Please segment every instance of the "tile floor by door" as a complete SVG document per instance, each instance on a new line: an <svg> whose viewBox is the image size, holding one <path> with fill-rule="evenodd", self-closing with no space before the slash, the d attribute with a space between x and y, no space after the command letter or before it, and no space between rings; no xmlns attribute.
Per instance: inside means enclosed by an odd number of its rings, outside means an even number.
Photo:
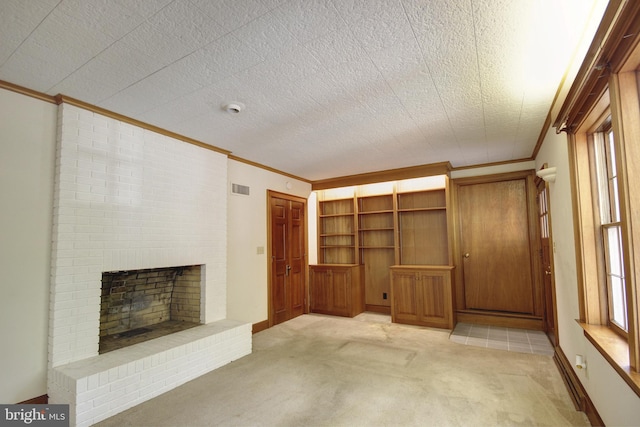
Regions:
<svg viewBox="0 0 640 427"><path fill-rule="evenodd" d="M538 331L483 325L463 323L458 323L450 336L450 341L462 344L488 348L499 349L516 352L546 355L553 356L554 352L552 345L544 332Z"/></svg>

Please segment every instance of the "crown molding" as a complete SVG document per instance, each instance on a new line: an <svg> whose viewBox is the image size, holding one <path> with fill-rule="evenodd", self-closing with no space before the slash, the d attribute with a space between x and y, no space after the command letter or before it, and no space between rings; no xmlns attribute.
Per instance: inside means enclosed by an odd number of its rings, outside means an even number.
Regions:
<svg viewBox="0 0 640 427"><path fill-rule="evenodd" d="M319 190L349 186L358 185L422 177L438 175L449 175L452 167L449 161L443 162L416 166L372 172L320 180L312 181L312 190Z"/></svg>
<svg viewBox="0 0 640 427"><path fill-rule="evenodd" d="M209 150L221 153L228 156L231 152L214 146L176 133L129 117L67 96L59 94L55 97L58 104L68 104L120 121L148 130Z"/></svg>
<svg viewBox="0 0 640 427"><path fill-rule="evenodd" d="M312 183L312 181L274 168L258 163L236 156L230 153L227 157L231 160L237 161L243 163L268 171L272 172L298 180L308 183Z"/></svg>
<svg viewBox="0 0 640 427"><path fill-rule="evenodd" d="M0 79L0 88L17 93L30 97L43 101L50 103L57 104L56 97L49 95L30 89L20 86Z"/></svg>

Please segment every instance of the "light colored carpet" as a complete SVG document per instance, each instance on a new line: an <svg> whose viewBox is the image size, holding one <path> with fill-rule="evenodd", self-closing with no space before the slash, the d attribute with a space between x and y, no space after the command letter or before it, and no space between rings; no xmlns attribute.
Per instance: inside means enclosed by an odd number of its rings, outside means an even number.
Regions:
<svg viewBox="0 0 640 427"><path fill-rule="evenodd" d="M353 319L318 315L305 315L254 335L252 354L98 424L104 426L517 426L589 426L585 414L575 410L552 358L544 355L518 353L463 345L449 340L449 331L415 327L389 323L388 317L367 313Z"/></svg>

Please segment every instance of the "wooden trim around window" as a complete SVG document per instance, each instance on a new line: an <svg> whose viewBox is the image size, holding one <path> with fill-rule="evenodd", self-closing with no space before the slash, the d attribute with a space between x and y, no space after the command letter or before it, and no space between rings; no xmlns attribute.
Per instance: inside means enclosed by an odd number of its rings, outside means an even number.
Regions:
<svg viewBox="0 0 640 427"><path fill-rule="evenodd" d="M600 25L588 50L581 67L553 124L556 129L561 130L567 129L571 132L581 126L593 104L606 91L608 83L607 77L614 73L619 72L628 65L627 61L633 57L634 49L640 40L640 1L610 0L605 11Z"/></svg>
<svg viewBox="0 0 640 427"><path fill-rule="evenodd" d="M592 193L593 186L588 143L588 133L594 131L600 121L608 114L609 102L609 93L607 90L592 107L581 128L574 134L568 134L568 146L573 210L577 283L579 300L579 315L582 322L593 324L607 324L606 305L600 303L603 297L598 281L602 276L599 268L599 255L598 251L600 234L596 232L594 199Z"/></svg>
<svg viewBox="0 0 640 427"><path fill-rule="evenodd" d="M630 366L636 371L640 371L640 349L639 312L638 288L640 284L640 195L637 190L632 191L632 187L636 187L640 179L640 165L638 161L640 157L640 148L637 143L640 139L640 101L638 79L638 73L633 71L613 75L610 82L612 119L612 125L614 133L614 143L618 152L617 167L624 257L627 307L629 360Z"/></svg>

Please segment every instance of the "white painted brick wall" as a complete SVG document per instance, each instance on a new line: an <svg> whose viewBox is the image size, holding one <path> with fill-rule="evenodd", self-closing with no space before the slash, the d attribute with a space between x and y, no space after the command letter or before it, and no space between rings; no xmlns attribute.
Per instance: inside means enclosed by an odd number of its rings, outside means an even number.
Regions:
<svg viewBox="0 0 640 427"><path fill-rule="evenodd" d="M194 342L167 352L162 348L153 356L122 361L111 369L95 372L82 380L62 373L85 360L111 360L110 353L98 356L99 330L100 284L103 271L138 269L203 264L202 320L208 324L226 319L227 157L223 154L208 150L64 103L59 110L54 206L49 339L49 395L53 403L70 403L79 421L103 419L139 402L163 392L218 366L221 360L232 360L251 351L251 331L248 325L238 337L217 336ZM211 359L212 350L217 356Z"/></svg>
<svg viewBox="0 0 640 427"><path fill-rule="evenodd" d="M54 197L54 217L50 330L50 366L55 366L97 355L101 272L106 271L136 269L198 264L205 264L205 280L203 321L208 322L226 318L226 190L227 160L225 155L190 144L63 103L59 110L57 165L57 176Z"/></svg>

